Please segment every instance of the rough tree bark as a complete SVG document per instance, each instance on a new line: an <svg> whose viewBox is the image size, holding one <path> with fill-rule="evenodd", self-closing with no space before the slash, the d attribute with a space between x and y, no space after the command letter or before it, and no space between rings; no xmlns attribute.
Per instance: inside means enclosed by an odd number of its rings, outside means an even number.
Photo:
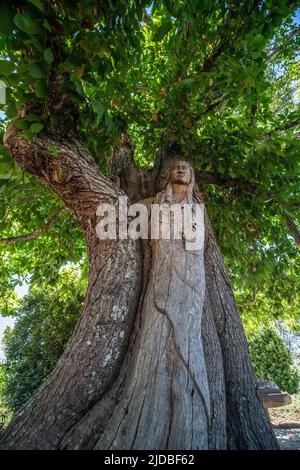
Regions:
<svg viewBox="0 0 300 470"><path fill-rule="evenodd" d="M199 301L198 324L196 316L194 326L199 327L202 314L202 339L207 377L209 403L206 410L200 403L198 386L202 378L197 378L177 349L172 323L164 311L157 312L157 319L143 318L143 305L153 269L154 256L137 241L128 240L100 241L96 236L96 208L101 202L117 204L117 197L125 192L133 202L155 194L155 182L160 169L159 164L150 172L140 171L130 159L117 168L117 179L108 179L101 175L94 161L82 143L72 134L66 140L52 135L36 138L31 142L24 141L20 133L11 125L5 137L5 144L19 164L50 186L73 212L84 232L90 266L89 284L83 309L74 333L52 374L29 403L16 415L1 439L3 447L22 449L95 449L99 448L198 449L277 449L278 445L257 392L257 383L249 358L246 341L226 270L207 216L205 222L206 239L204 251L205 271L205 291L204 306ZM150 338L165 338L166 351L156 355L156 376L160 382L161 398L156 394L151 398L152 365L147 353L159 350L159 343L147 344L147 334L154 327ZM174 366L181 377L186 377L186 387L172 387ZM184 407L184 402L189 403L195 393L195 411ZM49 151L49 143L59 150L55 157ZM125 161L131 151L129 145L124 145ZM180 408L183 412L179 416L174 412ZM129 373L134 369L139 372L135 376ZM160 398L163 406L156 401Z"/></svg>

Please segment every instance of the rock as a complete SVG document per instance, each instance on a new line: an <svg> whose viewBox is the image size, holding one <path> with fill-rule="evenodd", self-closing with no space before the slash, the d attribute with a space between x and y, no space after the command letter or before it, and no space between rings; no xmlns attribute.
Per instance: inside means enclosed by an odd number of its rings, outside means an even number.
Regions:
<svg viewBox="0 0 300 470"><path fill-rule="evenodd" d="M290 395L286 392L279 392L281 393L277 393L265 395L260 396L262 402L265 408L272 408L284 406L288 405L292 403L292 399Z"/></svg>
<svg viewBox="0 0 300 470"><path fill-rule="evenodd" d="M272 408L284 406L288 405L292 403L292 399L290 395L286 392L282 392L276 383L272 381L264 380L258 380L258 390L260 398L265 408Z"/></svg>
<svg viewBox="0 0 300 470"><path fill-rule="evenodd" d="M278 393L282 392L281 391L279 387L274 381L266 380L258 380L258 388L259 394Z"/></svg>

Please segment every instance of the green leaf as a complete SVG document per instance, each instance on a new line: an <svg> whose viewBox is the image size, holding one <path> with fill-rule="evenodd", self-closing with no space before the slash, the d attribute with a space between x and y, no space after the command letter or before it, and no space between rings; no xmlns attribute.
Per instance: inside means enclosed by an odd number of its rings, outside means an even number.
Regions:
<svg viewBox="0 0 300 470"><path fill-rule="evenodd" d="M72 81L75 86L76 92L77 92L79 96L85 96L85 93L82 84L81 80L74 74L71 74L70 76L70 80Z"/></svg>
<svg viewBox="0 0 300 470"><path fill-rule="evenodd" d="M114 11L116 8L116 7L112 1L113 0L108 0L109 5L112 10Z"/></svg>
<svg viewBox="0 0 300 470"><path fill-rule="evenodd" d="M52 156L57 157L59 152L59 151L56 146L50 143L48 146L48 149Z"/></svg>
<svg viewBox="0 0 300 470"><path fill-rule="evenodd" d="M14 27L13 19L14 15L14 10L9 7L8 2L1 2L0 5L0 33L7 35L11 33L13 31Z"/></svg>
<svg viewBox="0 0 300 470"><path fill-rule="evenodd" d="M50 25L47 19L44 19L43 22L43 27L49 31L51 34L52 32L52 30Z"/></svg>
<svg viewBox="0 0 300 470"><path fill-rule="evenodd" d="M30 129L34 134L38 134L44 127L44 125L42 123L37 122L33 123L30 127Z"/></svg>
<svg viewBox="0 0 300 470"><path fill-rule="evenodd" d="M167 19L161 24L155 33L154 32L153 39L154 41L158 41L162 40L165 35L171 30L172 26L172 21L169 19Z"/></svg>
<svg viewBox="0 0 300 470"><path fill-rule="evenodd" d="M259 58L260 56L261 58L261 52L259 51L255 51L251 53L251 58L255 59L254 60Z"/></svg>
<svg viewBox="0 0 300 470"><path fill-rule="evenodd" d="M49 48L47 48L44 52L44 58L47 63L50 64L54 61L54 56L52 50Z"/></svg>
<svg viewBox="0 0 300 470"><path fill-rule="evenodd" d="M30 129L25 131L24 130L23 136L28 140L32 140L35 136L35 135Z"/></svg>
<svg viewBox="0 0 300 470"><path fill-rule="evenodd" d="M103 41L103 38L93 32L89 32L80 42L80 46L86 53L97 56L100 58L108 57L110 56L110 52L109 45Z"/></svg>
<svg viewBox="0 0 300 470"><path fill-rule="evenodd" d="M100 121L105 111L105 106L100 102L96 100L91 100L92 108L98 115L98 118Z"/></svg>
<svg viewBox="0 0 300 470"><path fill-rule="evenodd" d="M42 44L39 40L37 36L31 36L30 38L24 41L23 40L24 44L31 46L33 45L37 50L37 51L42 52L44 51L44 48Z"/></svg>
<svg viewBox="0 0 300 470"><path fill-rule="evenodd" d="M188 87L196 83L197 82L195 78L187 78L182 80L181 80L179 84L181 86L188 86Z"/></svg>
<svg viewBox="0 0 300 470"><path fill-rule="evenodd" d="M13 121L16 128L26 130L29 128L29 124L27 120L25 119L16 119Z"/></svg>
<svg viewBox="0 0 300 470"><path fill-rule="evenodd" d="M30 74L33 78L40 79L42 78L44 74L44 70L42 68L38 63L34 62L29 64L28 65L27 67Z"/></svg>
<svg viewBox="0 0 300 470"><path fill-rule="evenodd" d="M37 22L28 14L23 14L19 13L15 15L14 20L15 25L22 31L30 35L39 34L40 32L40 28Z"/></svg>
<svg viewBox="0 0 300 470"><path fill-rule="evenodd" d="M105 113L105 123L107 130L107 134L110 134L112 132L113 124L112 118L108 111L106 112Z"/></svg>
<svg viewBox="0 0 300 470"><path fill-rule="evenodd" d="M42 12L46 11L45 10L43 3L42 4L41 0L27 0L31 3Z"/></svg>
<svg viewBox="0 0 300 470"><path fill-rule="evenodd" d="M1 165L0 168L0 180L9 180L11 176L11 172L7 172L7 173L2 172Z"/></svg>
<svg viewBox="0 0 300 470"><path fill-rule="evenodd" d="M45 82L41 81L37 81L35 84L35 93L37 97L42 98L49 99L50 97L50 91Z"/></svg>
<svg viewBox="0 0 300 470"><path fill-rule="evenodd" d="M266 39L261 34L257 34L253 39L252 41L252 45L255 47L260 48L264 46L266 41Z"/></svg>
<svg viewBox="0 0 300 470"><path fill-rule="evenodd" d="M10 74L15 68L15 64L10 61L6 60L0 60L0 74L1 76Z"/></svg>

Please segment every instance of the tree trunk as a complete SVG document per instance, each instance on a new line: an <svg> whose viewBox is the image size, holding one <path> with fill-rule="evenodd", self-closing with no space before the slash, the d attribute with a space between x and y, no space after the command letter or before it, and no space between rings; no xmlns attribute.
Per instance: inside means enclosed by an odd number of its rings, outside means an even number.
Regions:
<svg viewBox="0 0 300 470"><path fill-rule="evenodd" d="M256 379L250 361L242 324L237 313L229 280L207 216L205 223L206 242L199 264L199 273L191 279L174 273L171 257L162 258L159 253L145 245L143 250L140 242L131 240L100 241L96 236L97 206L101 203L117 204L118 196L125 194L118 186L100 174L98 168L84 146L72 135L67 143L56 136L37 138L30 143L23 140L19 132L11 126L6 134L5 142L15 160L50 186L73 212L84 231L90 266L89 283L84 306L74 333L56 367L49 378L32 399L14 418L2 438L2 446L6 448L29 449L227 449L277 449L278 445L258 395ZM147 177L131 163L127 171L118 171L118 181L134 200L150 195L158 170L154 169ZM190 285L190 303L180 304L177 287ZM59 149L56 157L49 153L49 143Z"/></svg>

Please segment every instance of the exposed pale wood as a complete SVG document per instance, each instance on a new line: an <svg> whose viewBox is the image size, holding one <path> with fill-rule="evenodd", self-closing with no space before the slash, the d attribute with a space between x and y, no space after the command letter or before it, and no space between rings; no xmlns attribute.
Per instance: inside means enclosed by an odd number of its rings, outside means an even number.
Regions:
<svg viewBox="0 0 300 470"><path fill-rule="evenodd" d="M187 251L183 240L151 240L152 257L150 275L141 311L141 324L134 348L129 375L120 399L112 414L104 432L94 446L98 449L208 449L208 431L210 424L210 401L206 369L201 336L201 322L205 291L204 251ZM186 169L186 183L179 185L187 190L190 179L190 170ZM172 184L179 190L176 177ZM158 198L149 203L158 203Z"/></svg>

